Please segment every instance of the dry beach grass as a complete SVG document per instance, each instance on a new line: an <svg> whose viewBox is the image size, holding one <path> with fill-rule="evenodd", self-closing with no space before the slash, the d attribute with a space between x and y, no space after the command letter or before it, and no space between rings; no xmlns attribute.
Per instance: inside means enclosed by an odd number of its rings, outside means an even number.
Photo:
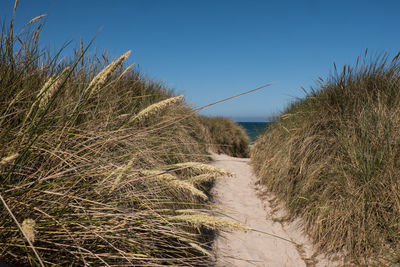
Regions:
<svg viewBox="0 0 400 267"><path fill-rule="evenodd" d="M254 169L261 182L284 202L290 213L290 218L301 217L304 221L306 230L320 249L328 253L340 253L345 256L345 261L360 264L392 265L400 264L400 228L400 160L400 67L398 55L391 61L386 57L375 60L362 62L358 58L355 67L345 66L342 72L335 75L326 81L321 81L319 88L310 90L305 99L293 103L283 113L256 142L251 156Z"/></svg>
<svg viewBox="0 0 400 267"><path fill-rule="evenodd" d="M193 210L206 216L209 208L206 183L227 172L202 164L209 161L210 131L198 115L186 116L192 111L181 96L176 96L161 83L148 80L130 66L126 68L124 62L130 53L126 53L113 62L106 55L87 52L90 44L75 50L75 58L61 60L59 53L52 54L40 48L39 39L42 26L39 15L19 32L15 31L12 20L9 26L3 25L0 38L0 197L0 259L10 264L32 265L105 266L156 266L168 264L179 266L206 266L209 261L209 237L204 234L208 227L199 221L195 225L177 210Z"/></svg>
<svg viewBox="0 0 400 267"><path fill-rule="evenodd" d="M232 120L228 118L220 117L203 117L202 120L209 130L211 139L210 142L212 150L217 153L222 153L236 157L240 157L244 158L249 156L249 148L250 140L245 131L242 127Z"/></svg>

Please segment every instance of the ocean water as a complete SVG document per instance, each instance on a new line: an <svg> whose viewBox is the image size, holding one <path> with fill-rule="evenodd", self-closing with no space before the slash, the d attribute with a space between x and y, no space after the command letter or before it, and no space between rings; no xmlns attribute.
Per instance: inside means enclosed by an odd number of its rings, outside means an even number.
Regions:
<svg viewBox="0 0 400 267"><path fill-rule="evenodd" d="M252 142L254 142L260 134L264 133L270 123L271 122L238 122L238 124L242 126L246 131Z"/></svg>

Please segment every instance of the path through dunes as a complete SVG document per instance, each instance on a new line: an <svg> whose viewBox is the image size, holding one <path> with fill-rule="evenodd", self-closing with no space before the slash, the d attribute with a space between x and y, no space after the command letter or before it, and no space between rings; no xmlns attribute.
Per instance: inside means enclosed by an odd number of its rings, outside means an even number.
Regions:
<svg viewBox="0 0 400 267"><path fill-rule="evenodd" d="M226 169L234 173L233 177L222 178L217 180L212 191L214 202L217 206L222 208L222 212L232 219L258 231L231 231L222 233L216 237L214 247L217 257L216 262L216 266L302 266L333 266L325 261L319 260L313 254L309 240L302 234L300 228L294 223L282 225L281 223L272 221L274 212L267 200L261 200L257 195L257 190L255 184L256 178L252 173L249 163L249 159L234 158L226 155L220 155L214 154L214 165L218 167Z"/></svg>

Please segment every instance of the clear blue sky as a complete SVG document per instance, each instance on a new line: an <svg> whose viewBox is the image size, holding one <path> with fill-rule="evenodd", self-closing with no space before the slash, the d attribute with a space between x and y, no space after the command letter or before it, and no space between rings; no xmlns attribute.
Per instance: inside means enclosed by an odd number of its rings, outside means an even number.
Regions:
<svg viewBox="0 0 400 267"><path fill-rule="evenodd" d="M205 110L204 114L229 116L239 120L259 120L278 112L297 97L304 97L301 87L313 86L318 76L327 77L333 70L333 61L339 66L350 63L367 48L373 54L387 52L394 55L400 48L400 1L320 1L316 0L302 1L261 1L184 0L78 1L44 0L40 1L20 0L16 18L19 26L28 20L43 13L49 14L42 36L41 43L53 49L59 48L66 41L74 41L71 47L77 47L81 36L87 42L102 28L94 44L101 49L107 49L114 58L129 50L133 51L128 63L135 62L148 77L163 81L169 86L186 95L188 102L198 107L271 82L275 84L263 90ZM1 0L0 5L0 16L3 21L10 16L14 0Z"/></svg>

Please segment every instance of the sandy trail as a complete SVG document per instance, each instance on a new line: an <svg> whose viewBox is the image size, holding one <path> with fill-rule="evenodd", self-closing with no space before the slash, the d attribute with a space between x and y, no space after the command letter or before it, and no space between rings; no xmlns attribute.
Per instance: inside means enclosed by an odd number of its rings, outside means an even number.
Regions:
<svg viewBox="0 0 400 267"><path fill-rule="evenodd" d="M313 255L311 243L301 232L300 228L295 222L283 225L277 222L273 222L273 217L279 217L271 206L267 199L260 199L256 194L260 192L256 188L255 184L256 178L252 173L251 167L248 164L250 159L243 159L230 157L226 155L220 155L214 154L214 166L226 169L234 173L234 177L221 178L217 180L212 192L215 204L223 209L222 212L233 219L244 224L250 228L265 232L293 241L291 242L256 231L236 231L224 232L218 235L214 243L214 249L217 255L216 266L288 266L292 267L297 266L333 266L325 261Z"/></svg>

